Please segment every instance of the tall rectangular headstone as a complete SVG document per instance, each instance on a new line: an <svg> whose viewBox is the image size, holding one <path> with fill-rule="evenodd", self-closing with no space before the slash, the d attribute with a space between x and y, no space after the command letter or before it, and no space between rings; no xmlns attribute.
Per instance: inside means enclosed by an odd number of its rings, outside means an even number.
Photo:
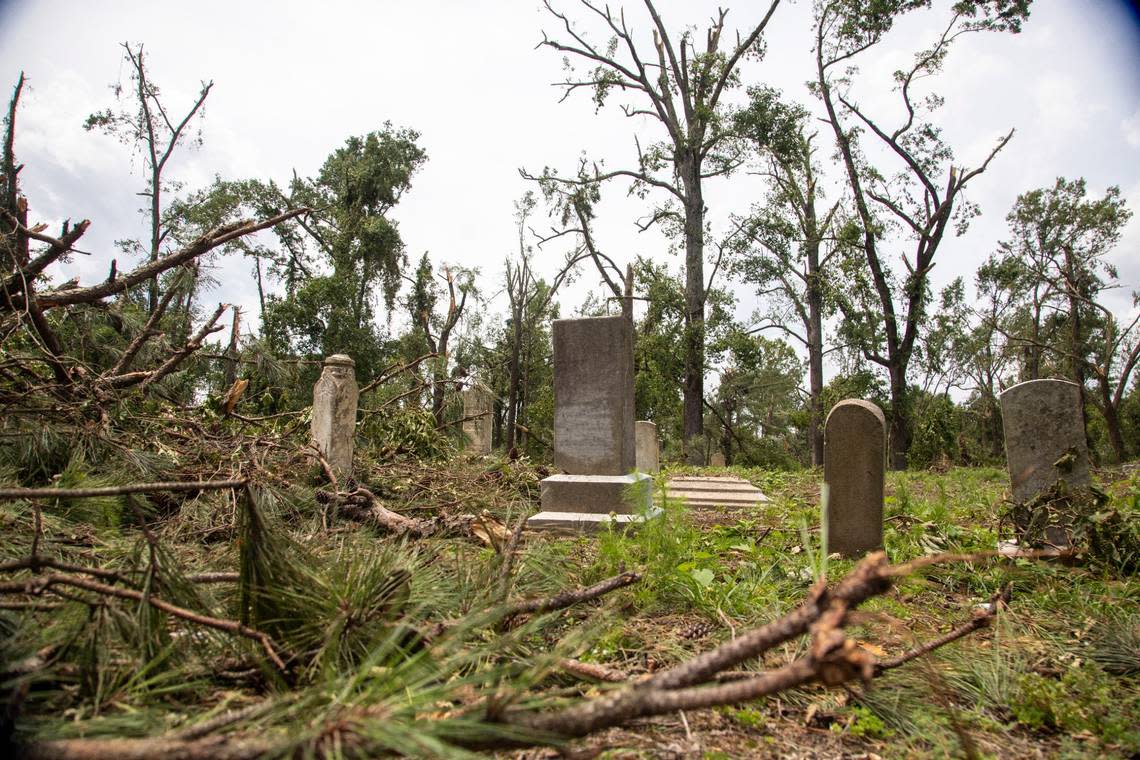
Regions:
<svg viewBox="0 0 1140 760"><path fill-rule="evenodd" d="M639 512L652 509L652 479L644 473L633 472L636 465L634 420L633 350L632 324L627 318L612 317L556 320L553 325L554 363L554 464L566 472L543 479L540 483L541 512L527 521L530 528L581 531L593 531L612 519L621 525L640 521Z"/></svg>
<svg viewBox="0 0 1140 760"><path fill-rule="evenodd" d="M645 421L636 421L635 426L636 469L640 472L651 473L659 472L660 462L659 442L657 432L657 427L653 422Z"/></svg>
<svg viewBox="0 0 1140 760"><path fill-rule="evenodd" d="M485 389L478 387L469 387L462 392L464 408L464 420L462 428L470 441L469 450L480 455L490 454L492 447L492 397Z"/></svg>
<svg viewBox="0 0 1140 760"><path fill-rule="evenodd" d="M554 374L554 465L569 474L624 475L635 469L635 452L632 324L623 316L556 320L553 324Z"/></svg>
<svg viewBox="0 0 1140 760"><path fill-rule="evenodd" d="M1069 487L1084 488L1091 484L1088 453L1081 404L1080 388L1074 383L1052 378L1024 382L1010 387L1000 395L1007 462L1013 502L1028 502L1062 478Z"/></svg>
<svg viewBox="0 0 1140 760"><path fill-rule="evenodd" d="M844 400L834 406L825 421L824 478L828 495L823 518L826 525L826 539L825 554L838 553L845 556L857 556L882 547L886 449L886 419L878 406L866 400Z"/></svg>

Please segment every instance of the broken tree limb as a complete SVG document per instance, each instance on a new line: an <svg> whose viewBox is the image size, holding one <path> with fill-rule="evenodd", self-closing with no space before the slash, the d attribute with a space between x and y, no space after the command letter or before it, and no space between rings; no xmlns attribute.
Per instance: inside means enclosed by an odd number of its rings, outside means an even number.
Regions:
<svg viewBox="0 0 1140 760"><path fill-rule="evenodd" d="M960 625L943 635L919 645L899 656L875 663L875 676L900 666L989 625L996 619L999 609L1009 603L1012 586L1008 583L1004 588L994 594L986 608L976 610L969 621Z"/></svg>
<svg viewBox="0 0 1140 760"><path fill-rule="evenodd" d="M306 208L296 208L260 221L242 220L220 226L206 233L182 248L138 267L131 271L97 285L82 287L73 287L39 293L36 297L42 308L46 309L80 303L88 303L118 294L237 238L271 227L310 211ZM13 305L22 309L23 304L13 298Z"/></svg>
<svg viewBox="0 0 1140 760"><path fill-rule="evenodd" d="M319 490L315 493L317 501L322 504L333 504L339 513L351 519L371 525L388 533L399 535L408 535L421 538L434 535L440 527L436 521L414 519L389 510L381 505L377 499L368 489L358 487L351 492L331 492Z"/></svg>
<svg viewBox="0 0 1140 760"><path fill-rule="evenodd" d="M67 498L87 498L167 491L180 492L242 488L248 485L248 479L234 479L233 480L141 483L116 486L81 488L0 488L0 499L12 500L19 499Z"/></svg>
<svg viewBox="0 0 1140 760"><path fill-rule="evenodd" d="M628 571L607 579L588 587L569 590L549 597L526 600L510 604L505 611L504 617L509 618L524 614L543 613L559 610L582 602L591 600L639 581L643 577L640 573Z"/></svg>

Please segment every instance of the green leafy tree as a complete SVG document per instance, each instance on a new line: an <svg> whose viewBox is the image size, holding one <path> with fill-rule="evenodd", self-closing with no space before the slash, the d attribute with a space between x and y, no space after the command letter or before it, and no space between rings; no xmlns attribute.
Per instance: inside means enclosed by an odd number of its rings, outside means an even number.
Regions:
<svg viewBox="0 0 1140 760"><path fill-rule="evenodd" d="M283 253L278 266L284 270L286 290L281 294L267 297L262 326L277 348L298 355L317 358L334 353L350 353L356 361L358 373L368 378L381 368L385 353L384 342L376 323L378 302L375 294L380 292L386 312L391 313L407 256L396 223L388 215L411 185L411 179L427 158L425 153L416 143L419 134L409 129L396 129L386 123L383 130L349 139L329 156L315 179L293 178L289 198L275 198L282 205L304 205L313 211L278 236ZM280 191L273 185L261 187L262 202L271 202Z"/></svg>
<svg viewBox="0 0 1140 760"><path fill-rule="evenodd" d="M441 315L437 310L442 291L435 281L437 277L426 251L422 256L405 303L413 324L412 334L426 352L435 355L430 361L431 409L437 427L443 427L446 392L453 381L448 378L449 346L452 334L464 314L469 296L478 297L475 285L476 270L446 266L438 277L446 286L446 309Z"/></svg>
<svg viewBox="0 0 1140 760"><path fill-rule="evenodd" d="M1139 317L1121 320L1104 301L1108 292L1120 286L1117 270L1108 259L1132 215L1118 187L1110 187L1102 198L1088 198L1085 179L1069 180L1058 178L1052 187L1033 190L1019 196L1007 218L1010 233L985 268L1012 307L998 326L1024 358L1024 378L1037 379L1048 366L1079 384L1083 397L1089 384L1094 390L1089 399L1103 416L1110 446L1116 461L1123 461L1130 453L1122 432L1120 411L1140 355ZM1135 292L1132 305L1140 303Z"/></svg>
<svg viewBox="0 0 1140 760"><path fill-rule="evenodd" d="M966 0L954 4L950 21L932 46L918 53L909 67L895 72L894 83L901 100L903 118L893 127L871 114L856 101L850 76L860 56L880 43L901 15L930 6L928 0L884 0L870 3L859 0L826 0L817 5L815 35L816 75L813 87L822 102L850 188L861 231L862 272L857 283L849 288L851 297L838 302L845 315L844 339L858 346L865 359L881 367L888 376L891 399L890 462L894 469L905 469L913 428L908 373L920 336L928 320L931 295L928 277L946 233L963 234L977 210L962 194L968 184L982 173L1013 136L1010 130L974 169L960 166L931 116L944 102L935 92L920 99L915 86L941 70L954 41L964 34L988 30L1018 32L1029 11L1029 0ZM876 166L859 147L863 134L886 158ZM889 261L901 257L906 272L894 272Z"/></svg>
<svg viewBox="0 0 1140 760"><path fill-rule="evenodd" d="M685 311L684 280L678 273L670 271L668 265L638 256L633 268L634 299L645 304L644 314L635 324L635 394L637 418L654 421L662 437L665 457L681 457L686 440L683 418L683 401L685 370L685 356L676 349L682 344L686 328ZM736 326L733 317L734 299L723 289L711 288L707 294L708 308L706 326L710 342L710 353L715 357L724 352L726 336Z"/></svg>
<svg viewBox="0 0 1140 760"><path fill-rule="evenodd" d="M803 363L789 343L734 330L721 342L726 354L725 366L720 373L720 382L709 408L719 433L718 442L727 464L747 464L755 466L789 466L802 459L802 439L794 425L794 420L802 406L800 386L804 370Z"/></svg>
<svg viewBox="0 0 1140 760"><path fill-rule="evenodd" d="M724 95L739 85L739 65L746 57L759 58L765 53L762 36L780 1L771 2L760 21L731 42L723 37L727 12L721 9L711 22L701 48L692 30L672 34L650 0L644 2L652 24L651 48L638 43L623 13L582 0L583 16L597 20L608 42L596 43L566 15L545 1L544 6L562 28L562 40L544 36L541 45L564 55L568 75L561 84L567 97L579 89L589 91L598 110L617 92L629 98L620 105L627 116L657 127L660 140L644 146L637 140L636 165L611 171L583 163L576 177L560 177L549 168L541 174L544 180L586 190L575 202L590 205L591 188L618 177L633 181L631 191L646 199L650 193L664 193L665 202L655 208L641 228L661 222L670 234L683 241L685 268L683 356L685 361L683 425L686 439L703 434L707 289L710 285L705 276L706 210L704 191L706 180L728 174L740 164L740 147L733 137ZM702 455L698 448L688 454L696 462ZM582 72L574 69L574 61L587 67Z"/></svg>
<svg viewBox="0 0 1140 760"><path fill-rule="evenodd" d="M741 220L742 244L735 248L730 270L745 282L755 285L768 310L757 315L757 331L775 330L804 347L808 357L808 416L807 433L813 467L823 463L823 361L825 354L823 320L834 308L834 298L828 296L832 260L840 250L840 202L825 206L820 181L820 169L815 160L814 132L808 132L809 112L800 106L782 101L777 91L760 86L749 90L750 103L735 116L736 130L750 141L758 164L753 171L769 180L770 189L763 203L754 206L749 216Z"/></svg>

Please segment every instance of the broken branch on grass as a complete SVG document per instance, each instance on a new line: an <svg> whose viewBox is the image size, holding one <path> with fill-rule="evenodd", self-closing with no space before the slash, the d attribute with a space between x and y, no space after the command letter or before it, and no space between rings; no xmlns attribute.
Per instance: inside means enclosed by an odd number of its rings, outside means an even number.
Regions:
<svg viewBox="0 0 1140 760"><path fill-rule="evenodd" d="M234 479L232 480L140 483L115 486L80 488L0 488L0 500L60 498L87 498L167 491L182 492L243 488L250 482L246 479Z"/></svg>
<svg viewBox="0 0 1140 760"><path fill-rule="evenodd" d="M984 626L974 620L899 657L876 664L873 655L845 636L844 626L851 623L851 613L861 602L887 592L903 566L890 566L881 551L866 557L849 575L830 590L820 581L803 604L779 619L660 674L632 682L621 689L559 710L538 711L521 708L486 715L487 720L516 729L510 736L455 735L454 743L474 750L552 744L623 724L635 718L744 702L814 682L833 687L852 680L870 681L888 669L926 654ZM172 742L165 738L123 740L73 740L33 744L28 757L54 756L93 758L116 756L165 760L172 756L195 758L205 756L203 742ZM748 675L725 671L731 665L774 648L779 643L810 632L812 638L808 653L779 668ZM636 579L636 574L624 573L592 587L514 606L515 611L548 611L599 595ZM240 736L208 744L215 756L235 757L248 738ZM1004 590L979 619L990 620L999 611L1008 592ZM565 659L558 664L570 673L592 670L589 664ZM262 743L260 752L279 751L284 747ZM922 566L936 563L925 558L909 565ZM346 724L343 712L335 718L342 730ZM569 602L563 606L552 604L555 599ZM951 557L940 557L937 562L953 561ZM710 679L722 682L705 686Z"/></svg>
<svg viewBox="0 0 1140 760"><path fill-rule="evenodd" d="M993 595L985 609L976 609L969 621L956 627L944 635L924 643L899 656L875 663L875 675L877 676L884 672L898 667L982 628L989 626L997 616L999 609L1008 605L1011 596L1012 584L1007 584L1003 589Z"/></svg>
<svg viewBox="0 0 1140 760"><path fill-rule="evenodd" d="M524 600L510 604L504 612L504 619L524 614L535 613L539 614L563 609L576 604L594 599L639 581L643 576L638 572L627 571L588 587L568 590L549 597Z"/></svg>
<svg viewBox="0 0 1140 760"><path fill-rule="evenodd" d="M524 513L517 522L502 553L502 562L499 573L499 581L495 599L499 603L506 603L511 587L511 579L515 556L521 536L529 518Z"/></svg>

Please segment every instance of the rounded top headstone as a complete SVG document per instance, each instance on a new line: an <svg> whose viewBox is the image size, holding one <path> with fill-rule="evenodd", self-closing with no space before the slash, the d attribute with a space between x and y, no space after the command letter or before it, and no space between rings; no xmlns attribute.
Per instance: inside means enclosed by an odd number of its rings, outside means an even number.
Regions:
<svg viewBox="0 0 1140 760"><path fill-rule="evenodd" d="M846 410L854 407L865 411L872 414L881 423L885 426L885 417L880 407L872 402L861 399L847 399L834 404L825 421L825 426L837 412L841 414Z"/></svg>
<svg viewBox="0 0 1140 760"><path fill-rule="evenodd" d="M1057 378L1044 378L1026 381L1013 385L999 393L999 398L1013 397L1028 391L1031 392L1037 389L1055 388L1060 389L1070 387L1074 389L1078 388L1077 384L1071 381Z"/></svg>
<svg viewBox="0 0 1140 760"><path fill-rule="evenodd" d="M323 362L323 366L347 366L354 367L355 363L351 357L345 354L334 354L325 358Z"/></svg>

